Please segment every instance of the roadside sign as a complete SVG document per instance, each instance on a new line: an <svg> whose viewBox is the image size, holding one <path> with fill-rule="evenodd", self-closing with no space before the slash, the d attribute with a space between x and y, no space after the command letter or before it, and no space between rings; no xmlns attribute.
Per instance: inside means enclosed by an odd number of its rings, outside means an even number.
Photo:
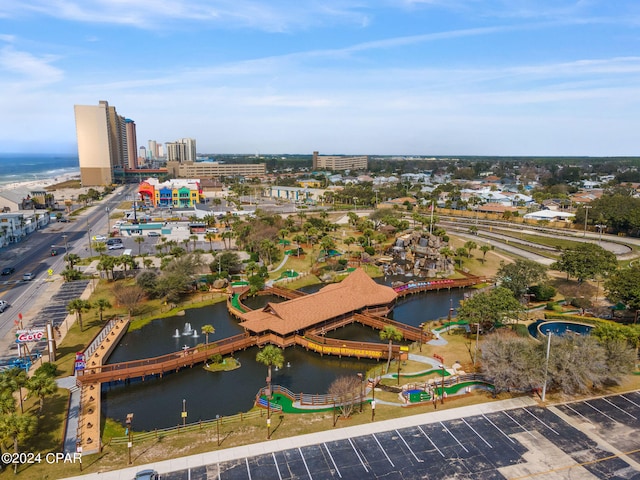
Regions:
<svg viewBox="0 0 640 480"><path fill-rule="evenodd" d="M54 272L53 269L52 270L51 268L47 270L48 275L51 276L52 276Z"/></svg>

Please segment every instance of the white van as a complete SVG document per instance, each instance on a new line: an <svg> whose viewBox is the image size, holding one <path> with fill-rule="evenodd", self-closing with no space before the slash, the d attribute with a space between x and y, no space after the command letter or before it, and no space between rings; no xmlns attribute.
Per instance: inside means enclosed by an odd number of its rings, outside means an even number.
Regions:
<svg viewBox="0 0 640 480"><path fill-rule="evenodd" d="M121 254L124 256L131 256L132 254L132 250L130 249L125 249L123 253Z"/></svg>

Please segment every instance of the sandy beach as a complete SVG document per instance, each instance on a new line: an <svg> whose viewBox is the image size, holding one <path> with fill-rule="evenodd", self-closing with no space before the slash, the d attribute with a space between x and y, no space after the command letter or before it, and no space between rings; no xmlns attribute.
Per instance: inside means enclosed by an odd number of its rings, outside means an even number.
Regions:
<svg viewBox="0 0 640 480"><path fill-rule="evenodd" d="M21 187L25 187L29 188L40 187L45 188L56 184L65 182L74 179L79 179L81 175L77 172L75 173L71 173L59 175L55 177L51 178L42 178L42 179L11 183L2 185L0 185L0 191L12 190Z"/></svg>

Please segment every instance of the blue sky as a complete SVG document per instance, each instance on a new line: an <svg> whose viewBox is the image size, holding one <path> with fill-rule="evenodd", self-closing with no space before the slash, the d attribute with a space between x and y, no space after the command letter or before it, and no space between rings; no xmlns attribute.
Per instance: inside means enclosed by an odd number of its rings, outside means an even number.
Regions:
<svg viewBox="0 0 640 480"><path fill-rule="evenodd" d="M139 146L151 139L166 142L189 136L196 139L198 153L289 153L435 155L640 155L640 2L634 0L201 0L0 0L0 152L76 152L73 106L107 100L122 115L136 121Z"/></svg>

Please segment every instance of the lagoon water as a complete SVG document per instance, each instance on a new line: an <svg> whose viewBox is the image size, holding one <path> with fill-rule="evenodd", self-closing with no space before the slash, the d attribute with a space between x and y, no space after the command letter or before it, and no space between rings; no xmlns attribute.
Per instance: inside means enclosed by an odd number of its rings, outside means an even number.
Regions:
<svg viewBox="0 0 640 480"><path fill-rule="evenodd" d="M208 372L198 365L161 378L122 384L103 385L103 414L124 423L127 413L134 413L134 430L150 430L181 424L182 399L186 400L187 418L188 423L211 419L218 415L231 415L251 409L258 390L265 385L267 367L254 361L259 348L254 347L234 354L243 367L229 372ZM110 358L109 363L156 356L179 350L185 345L191 347L206 340L200 329L206 324L214 325L216 332L208 337L210 342L243 332L237 321L228 314L225 302L207 307L185 311L186 315L157 320L136 331L127 333ZM290 347L285 350L285 367L273 373L273 383L284 386L297 393L324 394L334 379L342 375L353 375L383 364L372 360L321 356L298 347ZM411 296L396 305L393 314L395 320L416 326L423 322L447 316L451 304L456 309L464 293L460 290L451 290ZM331 337L352 340L379 341L378 331L357 324L353 324L329 333ZM257 297L246 302L251 308L257 308L269 301L282 301L272 297ZM200 336L184 335L176 339L176 330L183 333L185 323L190 323ZM303 289L309 291L317 290L318 286Z"/></svg>

